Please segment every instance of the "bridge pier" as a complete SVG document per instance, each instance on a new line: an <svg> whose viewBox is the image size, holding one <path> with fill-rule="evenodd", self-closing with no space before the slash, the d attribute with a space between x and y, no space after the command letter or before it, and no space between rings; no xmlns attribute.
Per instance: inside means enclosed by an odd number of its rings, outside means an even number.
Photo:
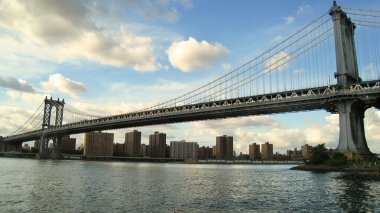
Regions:
<svg viewBox="0 0 380 213"><path fill-rule="evenodd" d="M41 159L55 159L60 160L58 159L63 159L63 156L61 152L60 151L61 136L57 136L49 137L42 136L40 141L41 141L39 145L39 152L36 157L36 158ZM53 146L52 149L49 149L49 142L51 141L53 142Z"/></svg>
<svg viewBox="0 0 380 213"><path fill-rule="evenodd" d="M44 137L44 135L43 134L40 140L38 145L39 151L37 155L36 156L37 159L49 159L50 157L50 153L48 148L49 140L51 139Z"/></svg>
<svg viewBox="0 0 380 213"><path fill-rule="evenodd" d="M61 152L60 147L62 137L60 136L58 136L53 138L53 149L51 154L51 158L54 159L58 160L63 159L63 156Z"/></svg>
<svg viewBox="0 0 380 213"><path fill-rule="evenodd" d="M45 100L44 113L42 127L42 131L43 131L52 127L57 127L62 126L63 118L64 104L65 104L64 100L60 101L58 98L58 100L48 99L46 96ZM39 153L36 158L43 159L63 159L63 156L60 151L60 144L62 136L61 135L47 136L43 133L41 137L41 141L39 145ZM54 106L56 114L55 117L55 122L51 125L51 114ZM51 139L53 143L53 146L51 150L49 150L49 142Z"/></svg>
<svg viewBox="0 0 380 213"><path fill-rule="evenodd" d="M365 158L372 155L368 147L367 142L365 137L364 124L364 111L369 108L363 101L359 100L345 100L335 103L337 110L339 114L339 125L340 129L339 138L339 143L337 149L338 152L345 153L349 155L361 156L358 158Z"/></svg>
<svg viewBox="0 0 380 213"><path fill-rule="evenodd" d="M359 75L354 36L354 33L356 26L342 9L334 1L329 13L332 17L334 26L334 31L335 47L337 72L335 74L337 81L338 89L343 92L352 84L356 84L362 81ZM365 136L364 127L364 112L369 106L361 100L357 99L348 99L335 102L334 104L339 114L339 125L340 129L339 142L337 149L338 152L345 153L350 158L367 158L372 155L368 147Z"/></svg>

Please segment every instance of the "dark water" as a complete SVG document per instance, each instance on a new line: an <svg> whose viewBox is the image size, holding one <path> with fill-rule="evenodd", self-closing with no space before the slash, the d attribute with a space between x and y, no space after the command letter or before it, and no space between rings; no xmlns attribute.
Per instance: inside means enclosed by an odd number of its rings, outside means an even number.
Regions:
<svg viewBox="0 0 380 213"><path fill-rule="evenodd" d="M339 173L329 173L319 174L307 172L289 170L290 166L277 165L209 165L167 164L110 162L61 161L0 158L0 212L172 212L176 211L185 212L380 212L380 183L371 181L361 182L337 180L333 178Z"/></svg>

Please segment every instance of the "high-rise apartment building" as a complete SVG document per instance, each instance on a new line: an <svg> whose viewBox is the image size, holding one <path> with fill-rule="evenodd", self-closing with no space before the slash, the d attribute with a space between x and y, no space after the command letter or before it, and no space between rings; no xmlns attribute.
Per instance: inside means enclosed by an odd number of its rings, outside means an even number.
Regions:
<svg viewBox="0 0 380 213"><path fill-rule="evenodd" d="M260 145L255 143L251 144L249 146L249 159L252 160L259 160L261 159L260 152Z"/></svg>
<svg viewBox="0 0 380 213"><path fill-rule="evenodd" d="M113 150L114 134L112 133L92 132L87 132L89 133L85 133L84 142L84 155L87 156L113 156Z"/></svg>
<svg viewBox="0 0 380 213"><path fill-rule="evenodd" d="M166 145L165 154L165 158L170 158L170 145Z"/></svg>
<svg viewBox="0 0 380 213"><path fill-rule="evenodd" d="M166 156L166 146L167 148L166 141L166 134L164 133L155 132L154 134L149 136L149 152L150 157L159 158L165 158Z"/></svg>
<svg viewBox="0 0 380 213"><path fill-rule="evenodd" d="M261 145L262 156L262 160L273 160L273 144L269 144L269 142L265 142L267 143Z"/></svg>
<svg viewBox="0 0 380 213"><path fill-rule="evenodd" d="M126 133L125 136L125 145L124 143L125 153L130 157L139 157L140 155L141 137L141 132L134 130L134 131Z"/></svg>
<svg viewBox="0 0 380 213"><path fill-rule="evenodd" d="M70 138L70 136L68 135L64 136L61 139L60 147L60 151L63 153L73 153L75 152L76 144L76 139L74 138Z"/></svg>
<svg viewBox="0 0 380 213"><path fill-rule="evenodd" d="M187 142L183 140L184 141L171 141L170 144L170 157L173 158L192 159L193 159L197 158L198 152L198 147L199 149L198 143L194 142Z"/></svg>
<svg viewBox="0 0 380 213"><path fill-rule="evenodd" d="M149 145L141 144L140 147L140 156L142 157L149 156Z"/></svg>
<svg viewBox="0 0 380 213"><path fill-rule="evenodd" d="M206 159L214 157L213 156L213 148L202 146L203 147L199 147L198 152L198 158L202 159Z"/></svg>
<svg viewBox="0 0 380 213"><path fill-rule="evenodd" d="M232 136L228 136L224 135L222 136L217 136L216 139L216 158L219 159L233 159L233 138Z"/></svg>
<svg viewBox="0 0 380 213"><path fill-rule="evenodd" d="M305 145L301 147L301 152L303 160L308 160L310 159L311 151L312 147L307 144L305 144Z"/></svg>
<svg viewBox="0 0 380 213"><path fill-rule="evenodd" d="M124 145L125 144L119 143L114 143L113 146L113 155L116 156L125 156Z"/></svg>
<svg viewBox="0 0 380 213"><path fill-rule="evenodd" d="M297 148L292 149L294 150L287 150L287 156L292 160L300 160L304 159L302 157L302 153L299 149L298 151Z"/></svg>

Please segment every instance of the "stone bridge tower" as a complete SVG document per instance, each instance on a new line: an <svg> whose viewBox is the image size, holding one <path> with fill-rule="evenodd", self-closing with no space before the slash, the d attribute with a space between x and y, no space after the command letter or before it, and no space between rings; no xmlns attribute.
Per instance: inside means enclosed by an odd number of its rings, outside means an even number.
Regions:
<svg viewBox="0 0 380 213"><path fill-rule="evenodd" d="M42 127L42 131L43 133L39 143L39 151L38 158L49 158L58 159L62 158L60 150L60 144L62 136L60 135L48 135L44 134L44 130L54 127L62 126L63 118L64 104L65 104L64 100L60 101L59 99L57 100L49 99L46 97L44 101L45 103L44 109L44 113ZM51 122L53 109L55 109L55 120L53 124ZM53 141L53 148L50 153L48 145L49 145L49 141Z"/></svg>
<svg viewBox="0 0 380 213"><path fill-rule="evenodd" d="M336 55L336 61L337 71L335 75L338 85L338 90L343 91L350 88L350 85L361 82L361 78L359 76L354 37L355 24L348 18L346 14L334 1L333 7L331 8L329 13L332 17L334 26L334 31ZM369 108L365 100L362 100L353 96L349 97L345 97L340 100L336 100L333 102L339 115L339 123L340 127L339 142L337 149L337 151L344 153L349 153L361 156L369 156L371 153L367 145L364 129L364 111Z"/></svg>

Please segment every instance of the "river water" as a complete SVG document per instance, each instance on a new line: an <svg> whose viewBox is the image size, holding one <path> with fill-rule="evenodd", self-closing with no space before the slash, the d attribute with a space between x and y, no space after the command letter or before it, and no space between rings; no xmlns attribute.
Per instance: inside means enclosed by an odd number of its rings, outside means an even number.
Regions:
<svg viewBox="0 0 380 213"><path fill-rule="evenodd" d="M326 212L380 212L380 182L366 181L350 181L334 179L340 173L317 173L289 170L290 165L216 165L140 163L85 161L62 161L0 158L0 212L176 212Z"/></svg>

